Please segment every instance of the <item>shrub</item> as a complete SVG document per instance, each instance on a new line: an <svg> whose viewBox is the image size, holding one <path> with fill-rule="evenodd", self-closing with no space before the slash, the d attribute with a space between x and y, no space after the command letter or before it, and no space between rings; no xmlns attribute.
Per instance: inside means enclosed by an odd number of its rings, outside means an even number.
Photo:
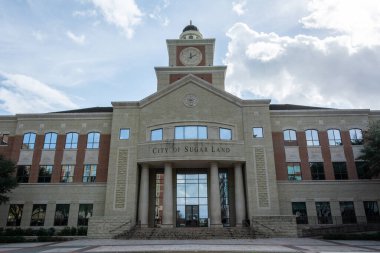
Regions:
<svg viewBox="0 0 380 253"><path fill-rule="evenodd" d="M0 243L15 243L24 242L26 241L25 237L21 236L0 236Z"/></svg>
<svg viewBox="0 0 380 253"><path fill-rule="evenodd" d="M70 227L66 227L62 229L58 234L58 235L63 236L67 236L71 235L71 231Z"/></svg>
<svg viewBox="0 0 380 253"><path fill-rule="evenodd" d="M77 235L77 228L75 227L71 227L71 234L69 234L73 236Z"/></svg>
<svg viewBox="0 0 380 253"><path fill-rule="evenodd" d="M87 234L87 227L79 227L77 230L77 235L80 236L86 236Z"/></svg>

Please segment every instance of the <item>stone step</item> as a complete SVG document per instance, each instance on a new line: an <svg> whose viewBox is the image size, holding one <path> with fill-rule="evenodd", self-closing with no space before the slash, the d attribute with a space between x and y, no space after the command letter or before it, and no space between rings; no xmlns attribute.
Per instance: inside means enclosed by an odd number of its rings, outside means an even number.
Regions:
<svg viewBox="0 0 380 253"><path fill-rule="evenodd" d="M137 228L137 227L118 237L120 239L147 240L188 240L211 239L250 239L255 238L255 234L251 229L247 227L239 228Z"/></svg>

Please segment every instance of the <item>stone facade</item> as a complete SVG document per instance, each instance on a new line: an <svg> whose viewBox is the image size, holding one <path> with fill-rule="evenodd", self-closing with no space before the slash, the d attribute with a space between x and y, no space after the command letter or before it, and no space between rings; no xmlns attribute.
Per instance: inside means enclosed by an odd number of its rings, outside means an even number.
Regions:
<svg viewBox="0 0 380 253"><path fill-rule="evenodd" d="M10 202L0 206L0 227L61 226L60 216L66 215L65 226L89 226L89 236L111 238L137 225L143 227L167 227L202 226L212 228L250 226L259 234L270 236L297 236L297 222L315 220L317 225L345 223L348 211L357 224L379 216L378 209L380 198L378 179L363 179L356 168L361 147L360 135L368 126L369 122L380 119L380 112L367 110L341 110L289 105L272 105L269 100L243 100L224 91L225 66L213 66L215 39L204 39L192 25L176 40L168 40L169 67L156 67L159 91L137 102L112 102L112 108L91 108L47 114L24 114L0 117L0 134L8 136L8 142L0 146L0 154L14 161L18 167L17 177L21 185L10 194ZM197 66L186 66L199 51L202 55ZM48 133L56 133L52 147L46 146ZM67 204L71 207L65 215L57 209L59 204ZM16 207L21 208L18 221L10 210ZM46 177L41 168L45 166L53 169ZM319 172L310 167L312 163L322 167ZM374 212L368 217L368 205L369 201ZM183 55L183 50L191 47L189 55ZM38 213L37 205L47 207ZM352 131L359 131L353 141ZM316 134L310 137L310 129Z"/></svg>

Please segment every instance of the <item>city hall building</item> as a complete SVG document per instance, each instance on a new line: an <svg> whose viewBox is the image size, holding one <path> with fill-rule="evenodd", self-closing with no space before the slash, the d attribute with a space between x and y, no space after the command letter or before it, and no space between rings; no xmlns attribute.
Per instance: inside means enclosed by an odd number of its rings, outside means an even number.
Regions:
<svg viewBox="0 0 380 253"><path fill-rule="evenodd" d="M179 38L167 40L169 66L155 68L157 79L157 92L139 101L112 102L112 107L98 107L42 114L20 114L0 117L0 154L16 163L19 186L12 191L9 202L0 206L0 227L43 227L88 226L90 237L112 237L136 226L162 229L171 228L204 227L204 229L249 226L253 229L293 236L297 226L327 226L345 224L365 224L379 221L380 180L366 178L364 162L358 159L363 142L362 135L371 121L380 120L380 112L367 109L334 109L282 104L271 104L269 99L243 100L225 91L226 66L214 66L215 39L203 38L197 27L191 24L185 27Z"/></svg>

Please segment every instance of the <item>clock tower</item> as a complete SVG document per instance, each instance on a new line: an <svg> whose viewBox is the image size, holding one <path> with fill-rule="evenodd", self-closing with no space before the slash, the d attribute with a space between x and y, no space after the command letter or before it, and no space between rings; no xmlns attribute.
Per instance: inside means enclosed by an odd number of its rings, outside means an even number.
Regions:
<svg viewBox="0 0 380 253"><path fill-rule="evenodd" d="M190 25L187 25L183 30L178 39L171 39L167 40L167 46L169 57L169 67L156 67L155 69L158 83L157 88L159 91L169 86L178 80L189 74L192 74L206 81L215 87L224 90L224 83L226 68L226 66L213 66L215 43L215 39L204 39L203 36L195 25L194 26L190 20Z"/></svg>

